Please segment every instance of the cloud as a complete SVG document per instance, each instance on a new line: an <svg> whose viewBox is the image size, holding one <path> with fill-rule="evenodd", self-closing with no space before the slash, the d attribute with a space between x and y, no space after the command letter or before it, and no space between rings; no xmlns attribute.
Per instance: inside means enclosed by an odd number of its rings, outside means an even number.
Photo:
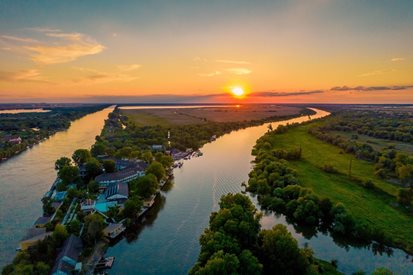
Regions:
<svg viewBox="0 0 413 275"><path fill-rule="evenodd" d="M413 88L413 85L404 85L398 86L400 85L395 85L393 86L357 86L353 87L345 86L340 86L334 87L329 90L333 91L390 91L405 90Z"/></svg>
<svg viewBox="0 0 413 275"><path fill-rule="evenodd" d="M219 71L212 71L214 72L206 73L202 73L198 74L199 76L204 77L213 77L221 74L221 72Z"/></svg>
<svg viewBox="0 0 413 275"><path fill-rule="evenodd" d="M140 64L126 64L124 65L118 65L117 68L122 71L131 71L136 70L142 67L141 66Z"/></svg>
<svg viewBox="0 0 413 275"><path fill-rule="evenodd" d="M391 62L398 62L406 60L405 59L401 57L395 57L391 59Z"/></svg>
<svg viewBox="0 0 413 275"><path fill-rule="evenodd" d="M226 72L237 75L246 75L252 73L252 71L246 68L229 68L224 70L226 71Z"/></svg>
<svg viewBox="0 0 413 275"><path fill-rule="evenodd" d="M283 97L288 96L307 95L320 94L326 92L322 90L313 90L311 91L306 91L290 92L286 92L268 91L254 92L250 95L252 96L263 97Z"/></svg>
<svg viewBox="0 0 413 275"><path fill-rule="evenodd" d="M15 72L5 72L0 71L0 81L9 82L44 82L42 83L49 82L47 80L42 77L40 72L36 69L30 69L26 70L22 70Z"/></svg>
<svg viewBox="0 0 413 275"><path fill-rule="evenodd" d="M0 37L3 39L9 40L22 43L39 43L39 41L31 38L20 37L7 35L1 35Z"/></svg>
<svg viewBox="0 0 413 275"><path fill-rule="evenodd" d="M32 32L32 35L41 36L42 40L31 38L6 35L1 36L2 40L6 43L5 47L13 49L15 53L19 53L24 55L28 55L33 62L46 65L70 62L84 56L97 54L103 51L106 48L88 35L76 32L63 32L59 29L45 28L29 28L28 30Z"/></svg>
<svg viewBox="0 0 413 275"><path fill-rule="evenodd" d="M395 72L394 68L389 70L378 70L370 72L364 73L359 75L359 77L367 77L381 75L393 72Z"/></svg>
<svg viewBox="0 0 413 275"><path fill-rule="evenodd" d="M98 84L110 82L129 82L138 79L138 77L136 76L131 75L123 73L110 73L97 70L88 68L77 67L73 69L76 69L85 73L82 77L75 79L71 80L76 84L80 83L84 84L85 83L91 83Z"/></svg>
<svg viewBox="0 0 413 275"><path fill-rule="evenodd" d="M246 65L250 64L250 62L239 60L232 60L222 59L218 59L220 60L215 60L215 62L220 63L229 64L242 65Z"/></svg>

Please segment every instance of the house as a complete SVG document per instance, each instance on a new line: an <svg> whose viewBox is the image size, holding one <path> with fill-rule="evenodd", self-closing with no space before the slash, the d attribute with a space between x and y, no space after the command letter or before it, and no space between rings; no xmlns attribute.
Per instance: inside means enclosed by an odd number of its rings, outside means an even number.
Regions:
<svg viewBox="0 0 413 275"><path fill-rule="evenodd" d="M18 137L9 137L5 140L9 143L14 144L21 144L22 140L21 137L17 136Z"/></svg>
<svg viewBox="0 0 413 275"><path fill-rule="evenodd" d="M126 183L112 183L106 188L105 193L105 199L109 201L117 201L122 202L127 200L128 198L128 184Z"/></svg>
<svg viewBox="0 0 413 275"><path fill-rule="evenodd" d="M80 206L81 206L81 211L84 212L89 213L95 210L96 202L96 201L91 199L87 199L83 201Z"/></svg>
<svg viewBox="0 0 413 275"><path fill-rule="evenodd" d="M125 227L122 223L110 223L103 231L103 235L106 237L110 239L113 239L120 235L126 228Z"/></svg>
<svg viewBox="0 0 413 275"><path fill-rule="evenodd" d="M49 217L41 216L43 217L40 217L35 221L34 226L37 228L41 228L45 227L47 223L52 219Z"/></svg>
<svg viewBox="0 0 413 275"><path fill-rule="evenodd" d="M147 164L143 162L138 162L132 167L126 168L122 170L112 173L108 173L102 174L96 177L95 180L101 187L105 188L109 185L113 183L126 183L132 180L145 175L145 170L147 166Z"/></svg>
<svg viewBox="0 0 413 275"><path fill-rule="evenodd" d="M30 228L27 232L25 236L20 242L20 249L22 250L26 250L30 247L36 244L37 244L38 241L42 241L43 240L48 236L52 234L52 232L46 232L46 228Z"/></svg>
<svg viewBox="0 0 413 275"><path fill-rule="evenodd" d="M66 240L56 259L55 264L52 269L51 274L55 275L59 275L74 274L79 273L81 269L81 264L78 260L83 248L82 240L80 238L73 235L70 235Z"/></svg>

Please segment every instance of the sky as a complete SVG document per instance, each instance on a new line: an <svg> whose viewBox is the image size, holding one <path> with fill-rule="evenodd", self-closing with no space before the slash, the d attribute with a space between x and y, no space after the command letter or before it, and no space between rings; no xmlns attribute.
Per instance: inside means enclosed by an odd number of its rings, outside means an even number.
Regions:
<svg viewBox="0 0 413 275"><path fill-rule="evenodd" d="M161 1L42 1L0 0L0 103L17 102L175 102L318 103L413 103L413 0L289 0L255 1L232 0L220 1L175 0ZM229 95L232 87L242 87L248 95L238 98Z"/></svg>

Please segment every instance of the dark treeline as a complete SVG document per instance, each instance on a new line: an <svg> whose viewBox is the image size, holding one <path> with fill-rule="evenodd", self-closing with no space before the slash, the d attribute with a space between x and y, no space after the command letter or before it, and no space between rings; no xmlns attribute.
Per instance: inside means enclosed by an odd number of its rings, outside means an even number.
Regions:
<svg viewBox="0 0 413 275"><path fill-rule="evenodd" d="M190 274L274 274L339 274L332 265L313 258L313 251L309 248L299 248L297 242L288 231L284 225L277 225L269 230L261 230L259 221L261 216L247 196L239 194L229 194L222 197L220 203L220 210L211 214L209 225L200 238L201 250L198 260L194 267L190 270Z"/></svg>

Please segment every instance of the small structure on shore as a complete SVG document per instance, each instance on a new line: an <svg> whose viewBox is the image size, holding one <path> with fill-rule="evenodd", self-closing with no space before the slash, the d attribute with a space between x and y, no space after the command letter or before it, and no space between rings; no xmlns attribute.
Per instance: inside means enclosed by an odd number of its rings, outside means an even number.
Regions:
<svg viewBox="0 0 413 275"><path fill-rule="evenodd" d="M57 257L51 273L53 275L72 274L76 274L80 272L82 266L80 262L78 262L79 256L83 249L83 245L82 241L78 236L70 235L66 240L60 252Z"/></svg>
<svg viewBox="0 0 413 275"><path fill-rule="evenodd" d="M123 224L124 223L109 223L107 227L103 229L103 235L109 239L114 239L120 235L126 228Z"/></svg>
<svg viewBox="0 0 413 275"><path fill-rule="evenodd" d="M37 228L41 228L45 227L47 223L51 220L51 217L41 216L43 217L40 217L35 221L34 226Z"/></svg>

